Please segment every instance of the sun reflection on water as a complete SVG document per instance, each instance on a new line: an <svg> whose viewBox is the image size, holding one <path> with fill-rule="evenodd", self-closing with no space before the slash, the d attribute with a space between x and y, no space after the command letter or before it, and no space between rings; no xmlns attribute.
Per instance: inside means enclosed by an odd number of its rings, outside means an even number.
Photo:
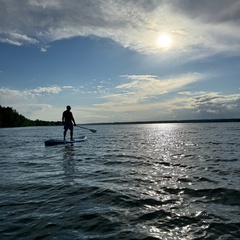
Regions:
<svg viewBox="0 0 240 240"><path fill-rule="evenodd" d="M185 138L186 128L184 124L154 124L150 125L140 125L142 134L137 141L140 141L144 147L139 154L146 159L148 159L148 164L143 164L143 166L135 169L137 175L141 178L135 186L140 198L146 201L140 212L140 217L146 219L146 225L142 222L141 227L146 230L150 236L163 239L185 239L191 239L191 224L186 221L185 216L196 215L196 212L201 212L201 210L191 206L189 199L186 195L185 191L191 184L191 178L188 166L182 162L184 160L191 157L191 147L195 146L190 140ZM174 225L171 219L176 219L176 218L183 222L183 226L171 229L171 225ZM189 238L185 238L188 234ZM168 226L167 230L164 229Z"/></svg>

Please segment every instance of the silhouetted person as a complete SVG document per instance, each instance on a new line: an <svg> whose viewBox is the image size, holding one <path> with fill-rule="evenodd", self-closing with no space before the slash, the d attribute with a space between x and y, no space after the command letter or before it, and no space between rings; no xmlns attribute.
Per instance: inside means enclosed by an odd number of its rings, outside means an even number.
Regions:
<svg viewBox="0 0 240 240"><path fill-rule="evenodd" d="M68 128L70 131L70 135L72 141L73 139L73 123L75 127L76 125L72 112L70 111L71 109L71 107L69 106L66 107L67 110L64 111L62 115L62 121L64 124L64 142L66 139L66 135Z"/></svg>

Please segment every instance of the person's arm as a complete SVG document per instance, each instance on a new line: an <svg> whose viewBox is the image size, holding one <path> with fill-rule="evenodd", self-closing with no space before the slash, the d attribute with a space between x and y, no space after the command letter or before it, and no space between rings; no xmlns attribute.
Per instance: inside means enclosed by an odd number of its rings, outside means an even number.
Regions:
<svg viewBox="0 0 240 240"><path fill-rule="evenodd" d="M62 117L62 121L64 124L65 121L65 117L63 112Z"/></svg>
<svg viewBox="0 0 240 240"><path fill-rule="evenodd" d="M75 119L73 117L73 121L75 127L76 126Z"/></svg>
<svg viewBox="0 0 240 240"><path fill-rule="evenodd" d="M72 120L74 124L75 127L76 125L75 120L73 116L73 113L72 115Z"/></svg>

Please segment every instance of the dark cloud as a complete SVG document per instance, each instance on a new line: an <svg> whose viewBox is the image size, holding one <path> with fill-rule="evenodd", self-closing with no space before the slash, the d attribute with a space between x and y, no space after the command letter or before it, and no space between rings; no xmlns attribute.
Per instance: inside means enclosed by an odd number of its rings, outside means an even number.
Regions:
<svg viewBox="0 0 240 240"><path fill-rule="evenodd" d="M122 0L121 3L123 3L125 5L131 5L137 7L140 11L149 12L155 11L158 8L166 2L165 0L134 0Z"/></svg>
<svg viewBox="0 0 240 240"><path fill-rule="evenodd" d="M225 96L215 93L214 92L213 96L209 96L213 94L208 94L196 97L195 97L191 100L192 104L192 108L173 109L173 113L178 117L175 118L180 119L205 119L228 118L239 118L240 116L240 95L233 95Z"/></svg>
<svg viewBox="0 0 240 240"><path fill-rule="evenodd" d="M156 1L152 0L147 5L142 1L125 1L125 3L120 1L94 1L96 0L82 1L74 0L68 1L64 0L54 1L40 1L34 0L30 1L22 0L14 1L16 0L0 0L0 34L7 38L10 32L22 34L42 40L51 41L56 37L58 31L73 30L72 32L74 36L94 35L94 30L103 29L106 31L109 29L122 29L129 25L128 18L138 17L138 4L143 10L146 5L148 10L154 9L157 3Z"/></svg>
<svg viewBox="0 0 240 240"><path fill-rule="evenodd" d="M230 22L238 24L240 23L240 1L238 0L179 0L175 1L171 1L172 7L173 8L177 11L183 12L185 14L190 17L194 18L198 18L206 22L212 22L217 23Z"/></svg>

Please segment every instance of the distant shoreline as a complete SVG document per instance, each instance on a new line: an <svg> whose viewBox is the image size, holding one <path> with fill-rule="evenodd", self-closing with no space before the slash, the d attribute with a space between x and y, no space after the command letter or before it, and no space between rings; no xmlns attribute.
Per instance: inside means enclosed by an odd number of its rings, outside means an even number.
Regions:
<svg viewBox="0 0 240 240"><path fill-rule="evenodd" d="M212 123L210 122L214 123L229 122L240 122L240 118L233 118L229 119L209 119L191 120L173 120L155 121L141 121L123 122L115 122L97 123L93 123L81 124L84 125L117 125L134 124L159 124L176 123Z"/></svg>
<svg viewBox="0 0 240 240"><path fill-rule="evenodd" d="M17 127L38 126L57 126L62 125L64 124L60 121L45 121L37 119L38 120L31 120L26 118L15 110L10 107L2 107L0 104L0 128ZM94 123L90 123L80 124L83 125L111 125L142 124L158 124L179 123L208 123L213 122L211 123L230 122L240 122L240 118L233 118L225 119L227 118L223 118L221 119L204 119L184 120L180 120L148 121L136 121L120 122L116 122Z"/></svg>

